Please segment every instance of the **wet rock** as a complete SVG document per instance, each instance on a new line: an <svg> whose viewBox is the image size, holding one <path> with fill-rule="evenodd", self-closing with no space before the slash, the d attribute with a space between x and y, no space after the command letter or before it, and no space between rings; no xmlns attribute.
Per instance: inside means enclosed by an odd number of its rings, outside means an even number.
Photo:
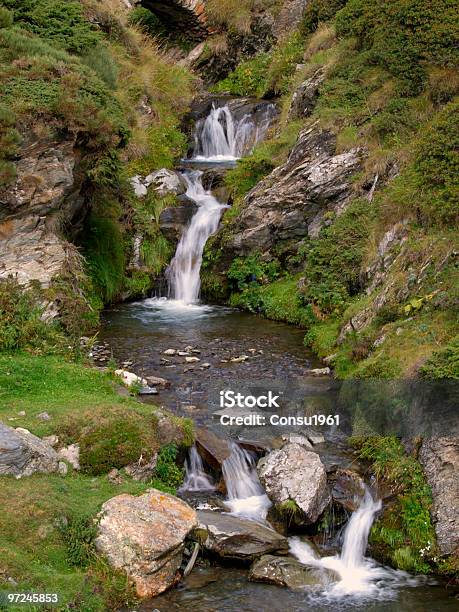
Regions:
<svg viewBox="0 0 459 612"><path fill-rule="evenodd" d="M171 349L166 349L163 354L170 356L174 356L177 352L175 349L169 348Z"/></svg>
<svg viewBox="0 0 459 612"><path fill-rule="evenodd" d="M200 359L197 357L186 357L185 359L186 363L196 363L200 362Z"/></svg>
<svg viewBox="0 0 459 612"><path fill-rule="evenodd" d="M125 473L133 479L133 480L141 482L148 482L153 477L157 463L157 453L154 454L148 463L142 462L135 462L125 467Z"/></svg>
<svg viewBox="0 0 459 612"><path fill-rule="evenodd" d="M419 457L432 492L433 501L432 516L437 537L437 543L441 554L452 554L459 546L459 437L454 437L443 437L424 440L421 447Z"/></svg>
<svg viewBox="0 0 459 612"><path fill-rule="evenodd" d="M147 386L147 381L134 373L121 369L115 370L115 375L121 378L124 384L129 387L135 384L144 385L142 386Z"/></svg>
<svg viewBox="0 0 459 612"><path fill-rule="evenodd" d="M222 465L225 459L229 457L231 453L230 445L227 439L221 438L209 430L204 428L198 428L196 431L195 442L197 450L206 463L212 468L217 471L221 471Z"/></svg>
<svg viewBox="0 0 459 612"><path fill-rule="evenodd" d="M143 495L138 497L125 494L112 498L102 505L101 518L95 543L98 551L105 555L112 566L125 572L134 582L138 596L142 598L153 597L171 587L177 581L177 573L182 561L185 537L197 526L196 512L186 503L171 495L152 489Z"/></svg>
<svg viewBox="0 0 459 612"><path fill-rule="evenodd" d="M79 444L73 444L66 447L59 449L58 454L59 459L67 461L75 470L79 470L80 468L79 458L80 454L80 448Z"/></svg>
<svg viewBox="0 0 459 612"><path fill-rule="evenodd" d="M318 368L307 370L305 374L311 376L328 376L331 374L331 370L328 366L324 368Z"/></svg>
<svg viewBox="0 0 459 612"><path fill-rule="evenodd" d="M203 510L198 512L199 527L193 532L193 537L198 540L205 549L221 558L248 561L252 560L266 553L275 552L282 554L286 554L288 550L288 540L268 527L255 522L226 514Z"/></svg>
<svg viewBox="0 0 459 612"><path fill-rule="evenodd" d="M139 395L144 396L156 395L158 394L158 390L154 387L148 386L144 386L146 387L142 387L139 392Z"/></svg>
<svg viewBox="0 0 459 612"><path fill-rule="evenodd" d="M160 377L152 376L147 376L146 379L149 384L155 387L159 387L166 388L170 387L170 383L171 382L166 379Z"/></svg>
<svg viewBox="0 0 459 612"><path fill-rule="evenodd" d="M29 476L35 473L51 473L58 472L59 468L59 463L57 453L48 443L29 432L28 430L21 428L14 429L5 425L0 422L0 475L12 475L18 478L25 476Z"/></svg>
<svg viewBox="0 0 459 612"><path fill-rule="evenodd" d="M357 473L350 470L338 469L335 474L336 479L333 484L332 491L332 495L333 501L340 505L350 512L353 512L357 510L364 495L365 489L365 485L363 480Z"/></svg>
<svg viewBox="0 0 459 612"><path fill-rule="evenodd" d="M257 471L262 485L271 501L277 505L290 500L294 501L303 514L303 522L307 524L315 523L331 500L330 494L327 483L326 470L318 454L307 450L302 445L289 443L280 450L275 450L258 462Z"/></svg>
<svg viewBox="0 0 459 612"><path fill-rule="evenodd" d="M137 197L143 197L147 195L149 189L154 190L159 197L164 197L168 195L173 195L177 196L185 193L187 189L186 183L182 175L172 170L164 169L160 169L143 178L137 175L130 180Z"/></svg>
<svg viewBox="0 0 459 612"><path fill-rule="evenodd" d="M297 444L311 450L313 449L313 446L307 437L297 434L288 434L290 435L286 435L282 436L282 440L285 442L290 443Z"/></svg>
<svg viewBox="0 0 459 612"><path fill-rule="evenodd" d="M161 213L159 219L159 225L162 233L171 241L176 242L179 240L184 230L188 225L197 210L197 204L192 200L187 198L185 203L181 205L165 208Z"/></svg>
<svg viewBox="0 0 459 612"><path fill-rule="evenodd" d="M255 582L261 582L294 589L306 587L322 587L339 580L339 576L336 572L322 568L307 566L303 564L291 557L281 557L270 555L265 555L255 562L250 569L249 580Z"/></svg>

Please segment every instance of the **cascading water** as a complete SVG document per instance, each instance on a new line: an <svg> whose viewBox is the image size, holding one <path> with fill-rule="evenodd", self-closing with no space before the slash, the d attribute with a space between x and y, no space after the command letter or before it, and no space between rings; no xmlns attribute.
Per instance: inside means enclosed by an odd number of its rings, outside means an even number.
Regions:
<svg viewBox="0 0 459 612"><path fill-rule="evenodd" d="M263 138L277 110L274 105L268 104L259 120L255 121L252 114L248 113L238 120L233 115L228 105L220 107L213 106L208 116L204 119L198 121L196 125L195 136L194 160L211 162L226 161L233 161L251 152L255 144Z"/></svg>
<svg viewBox="0 0 459 612"><path fill-rule="evenodd" d="M335 571L341 579L334 583L325 591L316 595L320 599L340 599L345 596L374 599L392 599L396 593L396 589L402 586L417 586L420 578L414 578L405 572L393 570L380 565L370 558L365 557L369 533L376 514L381 508L381 500L373 500L370 491L366 489L359 508L353 513L345 530L342 550L340 556L326 557L319 557L316 552L309 543L297 537L290 538L290 552L302 563L306 565Z"/></svg>
<svg viewBox="0 0 459 612"><path fill-rule="evenodd" d="M231 454L223 463L222 470L227 490L228 497L225 503L231 509L231 514L257 521L264 522L271 503L260 483L257 474L255 460L252 454L235 443L232 443L231 450Z"/></svg>
<svg viewBox="0 0 459 612"><path fill-rule="evenodd" d="M198 209L194 215L189 226L185 230L178 245L175 255L166 272L169 283L170 297L186 304L193 304L198 301L200 289L200 272L204 247L209 237L217 231L222 212L227 206L219 202L210 192L205 190L202 184L202 171L191 171L183 174L188 186L186 195L197 203Z"/></svg>
<svg viewBox="0 0 459 612"><path fill-rule="evenodd" d="M205 472L202 459L197 450L195 445L193 445L190 450L189 456L186 460L185 465L185 477L184 482L180 490L182 491L195 492L215 490L215 488L210 478Z"/></svg>

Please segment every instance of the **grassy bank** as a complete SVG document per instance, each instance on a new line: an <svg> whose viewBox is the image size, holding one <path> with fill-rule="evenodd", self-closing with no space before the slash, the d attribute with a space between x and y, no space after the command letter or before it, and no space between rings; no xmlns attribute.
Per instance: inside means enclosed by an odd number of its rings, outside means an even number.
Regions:
<svg viewBox="0 0 459 612"><path fill-rule="evenodd" d="M280 93L282 110L278 128L228 175L226 181L235 201L233 208L225 217L220 239L215 237L204 263L206 288L224 287L216 297L268 317L298 324L308 330L304 341L322 357L328 357L339 377L389 377L423 375L459 377L456 343L458 329L457 311L459 282L456 258L459 206L457 194L458 91L457 52L451 43L454 27L450 20L451 3L441 3L444 10L436 13L423 1L412 3L408 20L402 2L395 2L390 12L383 3L370 4L361 0L342 2L315 0L308 5L302 25L289 39L281 40L273 51L243 63L216 88L244 95ZM281 240L269 253L256 253L229 261L224 251L225 240L238 230L238 218L245 206L245 197L252 187L286 159L300 128L312 124L335 135L337 154L357 146L366 152L362 169L351 181L355 195L342 214L327 213L327 224L316 238ZM286 121L295 87L320 71L324 76L311 117L293 122ZM381 255L380 250L390 232L398 232L401 237ZM276 89L271 78L277 66L282 66L283 85ZM367 193L373 182L377 187L370 202ZM430 358L443 366L423 366ZM379 281L370 286L378 273Z"/></svg>

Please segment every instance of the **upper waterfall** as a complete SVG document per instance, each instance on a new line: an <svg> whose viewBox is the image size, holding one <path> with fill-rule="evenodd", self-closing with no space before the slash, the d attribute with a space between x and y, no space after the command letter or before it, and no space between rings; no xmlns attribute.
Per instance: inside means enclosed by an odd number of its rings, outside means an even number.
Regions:
<svg viewBox="0 0 459 612"><path fill-rule="evenodd" d="M206 118L201 119L196 123L193 159L197 161L233 161L251 152L255 144L264 137L276 112L274 104L266 104L260 116L256 118L253 113L246 113L238 119L227 104L218 108L213 102L210 112Z"/></svg>

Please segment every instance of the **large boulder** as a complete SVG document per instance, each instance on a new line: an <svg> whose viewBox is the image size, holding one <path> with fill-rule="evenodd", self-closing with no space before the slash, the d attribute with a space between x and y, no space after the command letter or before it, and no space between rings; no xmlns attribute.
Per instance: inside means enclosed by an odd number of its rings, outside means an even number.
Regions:
<svg viewBox="0 0 459 612"><path fill-rule="evenodd" d="M424 440L421 447L419 457L432 492L433 500L432 514L437 537L437 543L441 554L451 554L459 549L459 437L455 437L441 437Z"/></svg>
<svg viewBox="0 0 459 612"><path fill-rule="evenodd" d="M175 206L168 207L162 210L159 219L159 224L161 231L169 241L178 242L183 233L184 229L188 226L192 218L198 209L197 203L183 195L180 199L185 201L185 203Z"/></svg>
<svg viewBox="0 0 459 612"><path fill-rule="evenodd" d="M18 478L25 476L29 476L35 473L49 473L58 472L59 468L59 460L56 452L51 445L23 428L14 429L0 422L0 475L12 475Z"/></svg>
<svg viewBox="0 0 459 612"><path fill-rule="evenodd" d="M335 138L330 132L321 130L316 123L301 131L286 163L273 170L271 174L257 184L246 196L242 210L231 228L231 235L224 247L237 254L245 254L257 249L264 253L269 252L272 247L282 241L298 240L307 236L316 237L323 226L329 223L329 218L342 213L355 195L352 190L352 178L360 168L364 151L357 147L336 155Z"/></svg>
<svg viewBox="0 0 459 612"><path fill-rule="evenodd" d="M255 562L250 569L249 577L249 581L266 583L296 589L306 587L322 587L339 580L338 574L332 570L304 565L291 557L282 557L270 555L265 555Z"/></svg>
<svg viewBox="0 0 459 612"><path fill-rule="evenodd" d="M134 582L138 596L142 598L153 597L171 587L178 578L178 570L181 565L185 539L197 524L196 512L185 502L171 495L152 489L138 497L126 494L109 499L102 507L98 535L95 542L98 551L104 554L112 566L125 572Z"/></svg>
<svg viewBox="0 0 459 612"><path fill-rule="evenodd" d="M198 512L199 524L193 535L206 550L222 558L246 561L251 561L265 554L270 553L286 554L288 550L288 540L268 527L250 520L242 519L228 514L202 510Z"/></svg>
<svg viewBox="0 0 459 612"><path fill-rule="evenodd" d="M131 183L135 192L138 197L145 197L150 189L154 191L158 197L164 197L169 195L178 196L185 194L187 188L187 184L181 173L164 168L153 172L144 178L138 175L131 178Z"/></svg>
<svg viewBox="0 0 459 612"><path fill-rule="evenodd" d="M325 468L318 454L307 450L304 446L295 443L291 443L278 450L273 451L259 461L257 468L259 479L271 501L277 506L292 499L302 513L302 522L309 524L315 523L330 502L331 498L327 483L327 477Z"/></svg>

